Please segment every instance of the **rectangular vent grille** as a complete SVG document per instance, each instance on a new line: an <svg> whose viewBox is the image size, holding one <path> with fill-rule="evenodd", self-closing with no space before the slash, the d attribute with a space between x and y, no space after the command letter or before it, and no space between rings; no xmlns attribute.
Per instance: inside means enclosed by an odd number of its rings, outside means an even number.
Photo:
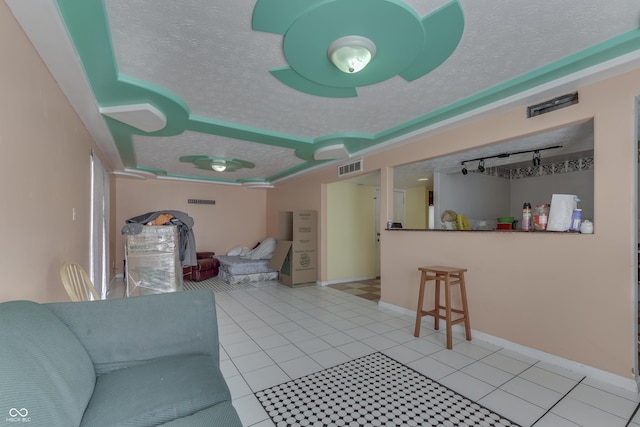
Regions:
<svg viewBox="0 0 640 427"><path fill-rule="evenodd" d="M342 176L362 171L362 159L359 159L354 161L347 164L338 166L338 176Z"/></svg>
<svg viewBox="0 0 640 427"><path fill-rule="evenodd" d="M568 94L534 105L527 107L527 118L530 118L576 104L579 102L578 91L573 93Z"/></svg>
<svg viewBox="0 0 640 427"><path fill-rule="evenodd" d="M215 200L199 199L188 199L188 204L200 204L211 205L215 205Z"/></svg>

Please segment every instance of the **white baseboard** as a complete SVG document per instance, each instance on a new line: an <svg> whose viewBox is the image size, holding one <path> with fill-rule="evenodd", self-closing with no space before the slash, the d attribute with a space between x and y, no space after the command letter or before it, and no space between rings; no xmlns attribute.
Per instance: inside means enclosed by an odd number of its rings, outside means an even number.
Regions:
<svg viewBox="0 0 640 427"><path fill-rule="evenodd" d="M635 393L639 393L639 386L633 378L628 378L586 365L529 347L525 346L494 336L478 331L472 329L472 336L477 339L524 355L531 358L557 366L601 382ZM417 312L398 306L380 301L378 304L380 308L386 309L415 318ZM461 325L454 325L452 329L458 332L464 333L464 327ZM447 323L443 320L443 328Z"/></svg>
<svg viewBox="0 0 640 427"><path fill-rule="evenodd" d="M321 286L333 285L335 284L346 283L376 279L376 276L364 276L362 277L358 277L343 279L334 280L326 281L317 281L316 283Z"/></svg>

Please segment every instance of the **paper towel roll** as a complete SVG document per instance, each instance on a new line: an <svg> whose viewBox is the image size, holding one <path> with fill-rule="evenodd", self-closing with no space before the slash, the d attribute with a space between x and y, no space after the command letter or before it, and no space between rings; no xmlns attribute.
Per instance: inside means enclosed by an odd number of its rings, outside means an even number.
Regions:
<svg viewBox="0 0 640 427"><path fill-rule="evenodd" d="M435 227L435 209L434 205L429 205L428 210L428 229L434 229Z"/></svg>
<svg viewBox="0 0 640 427"><path fill-rule="evenodd" d="M573 211L576 208L578 199L577 195L567 194L552 194L552 198L551 202L550 211L548 218L547 231L568 231L571 225L571 219Z"/></svg>

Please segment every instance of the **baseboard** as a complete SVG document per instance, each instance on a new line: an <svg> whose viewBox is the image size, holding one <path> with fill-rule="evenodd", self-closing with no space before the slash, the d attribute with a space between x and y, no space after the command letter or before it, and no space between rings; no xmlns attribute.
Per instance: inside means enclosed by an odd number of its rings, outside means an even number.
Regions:
<svg viewBox="0 0 640 427"><path fill-rule="evenodd" d="M494 336L478 331L472 329L472 336L477 339L524 355L543 362L549 363L590 378L634 393L638 393L639 389L635 379L625 377L554 355L549 353L525 346ZM381 301L378 304L380 308L386 309L415 318L417 312L398 306ZM460 325L454 325L452 329L460 333L464 334L464 327ZM443 327L447 325L443 319Z"/></svg>
<svg viewBox="0 0 640 427"><path fill-rule="evenodd" d="M326 281L317 281L316 283L321 286L334 285L334 284L347 283L361 281L371 280L376 279L376 278L375 274L374 276L367 276L350 278Z"/></svg>

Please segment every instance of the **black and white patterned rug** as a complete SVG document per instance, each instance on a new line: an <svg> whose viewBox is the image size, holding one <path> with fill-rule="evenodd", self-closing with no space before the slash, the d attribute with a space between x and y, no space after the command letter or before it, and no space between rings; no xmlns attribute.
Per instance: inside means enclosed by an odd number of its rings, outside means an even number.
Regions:
<svg viewBox="0 0 640 427"><path fill-rule="evenodd" d="M492 426L501 427L518 425L381 353L377 352L328 369L257 392L256 396L277 427L293 427L302 426L323 427L346 426L350 427L371 426L448 426L453 427Z"/></svg>
<svg viewBox="0 0 640 427"><path fill-rule="evenodd" d="M245 289L251 289L255 287L249 283L230 284L224 281L216 276L199 282L187 280L184 281L183 286L184 290L208 289L212 289L216 292L226 292Z"/></svg>

